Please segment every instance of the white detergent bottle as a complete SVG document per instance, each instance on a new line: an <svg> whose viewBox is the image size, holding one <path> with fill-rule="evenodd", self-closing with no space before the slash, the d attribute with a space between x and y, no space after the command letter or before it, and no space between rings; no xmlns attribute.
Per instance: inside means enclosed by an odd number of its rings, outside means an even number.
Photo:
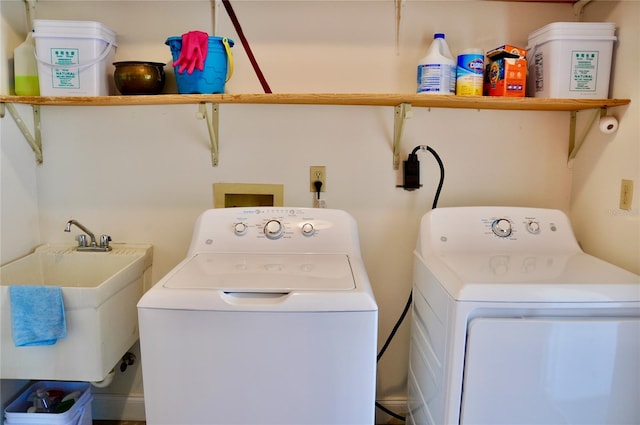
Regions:
<svg viewBox="0 0 640 425"><path fill-rule="evenodd" d="M15 91L16 95L25 96L39 96L40 92L36 58L35 55L35 43L31 32L29 32L24 42L14 49L14 73Z"/></svg>
<svg viewBox="0 0 640 425"><path fill-rule="evenodd" d="M417 69L417 93L446 95L447 94L455 94L456 84L456 61L453 57L449 48L445 40L445 35L441 33L436 33L425 57L420 60Z"/></svg>

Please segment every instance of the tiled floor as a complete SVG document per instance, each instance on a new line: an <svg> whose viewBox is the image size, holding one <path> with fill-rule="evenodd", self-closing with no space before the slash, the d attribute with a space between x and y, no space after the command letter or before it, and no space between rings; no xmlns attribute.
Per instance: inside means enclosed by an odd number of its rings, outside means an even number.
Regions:
<svg viewBox="0 0 640 425"><path fill-rule="evenodd" d="M94 420L92 425L144 425L147 424L143 421L127 421L107 420ZM387 424L392 425L404 424L405 422L393 419Z"/></svg>
<svg viewBox="0 0 640 425"><path fill-rule="evenodd" d="M93 425L146 425L146 421L129 421L107 420L93 420ZM392 418L386 425L401 425L406 422L396 419Z"/></svg>
<svg viewBox="0 0 640 425"><path fill-rule="evenodd" d="M106 420L94 420L92 425L145 425L145 421L128 421Z"/></svg>

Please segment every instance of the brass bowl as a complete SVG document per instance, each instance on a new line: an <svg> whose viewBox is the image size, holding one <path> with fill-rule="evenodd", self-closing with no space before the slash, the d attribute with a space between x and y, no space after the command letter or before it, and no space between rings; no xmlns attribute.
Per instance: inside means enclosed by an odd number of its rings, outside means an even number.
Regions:
<svg viewBox="0 0 640 425"><path fill-rule="evenodd" d="M115 68L114 77L116 88L124 95L142 95L157 94L161 92L164 86L165 80L164 63L151 62L145 61L124 61L114 63Z"/></svg>

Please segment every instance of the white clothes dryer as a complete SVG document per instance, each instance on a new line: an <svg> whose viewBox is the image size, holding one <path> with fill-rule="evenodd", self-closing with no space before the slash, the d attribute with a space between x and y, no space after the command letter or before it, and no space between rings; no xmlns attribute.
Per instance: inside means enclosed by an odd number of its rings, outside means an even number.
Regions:
<svg viewBox="0 0 640 425"><path fill-rule="evenodd" d="M640 418L640 276L586 254L578 247L567 216L558 210L504 207L435 208L423 217L415 254L413 292L413 310L408 387L408 423L417 425L432 424L536 424L639 424Z"/></svg>
<svg viewBox="0 0 640 425"><path fill-rule="evenodd" d="M138 304L146 422L151 425L260 424L374 424L378 308L361 257L356 223L350 215L340 210L260 207L218 209L205 211L197 220L187 257L148 291Z"/></svg>

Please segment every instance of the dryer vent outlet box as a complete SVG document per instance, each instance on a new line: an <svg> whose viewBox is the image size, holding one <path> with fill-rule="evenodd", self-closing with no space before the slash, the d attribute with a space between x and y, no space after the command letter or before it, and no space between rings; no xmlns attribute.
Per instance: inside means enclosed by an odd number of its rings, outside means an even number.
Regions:
<svg viewBox="0 0 640 425"><path fill-rule="evenodd" d="M213 185L214 203L214 208L247 207L258 207L283 206L284 188L282 184L260 184L230 183L217 183Z"/></svg>

